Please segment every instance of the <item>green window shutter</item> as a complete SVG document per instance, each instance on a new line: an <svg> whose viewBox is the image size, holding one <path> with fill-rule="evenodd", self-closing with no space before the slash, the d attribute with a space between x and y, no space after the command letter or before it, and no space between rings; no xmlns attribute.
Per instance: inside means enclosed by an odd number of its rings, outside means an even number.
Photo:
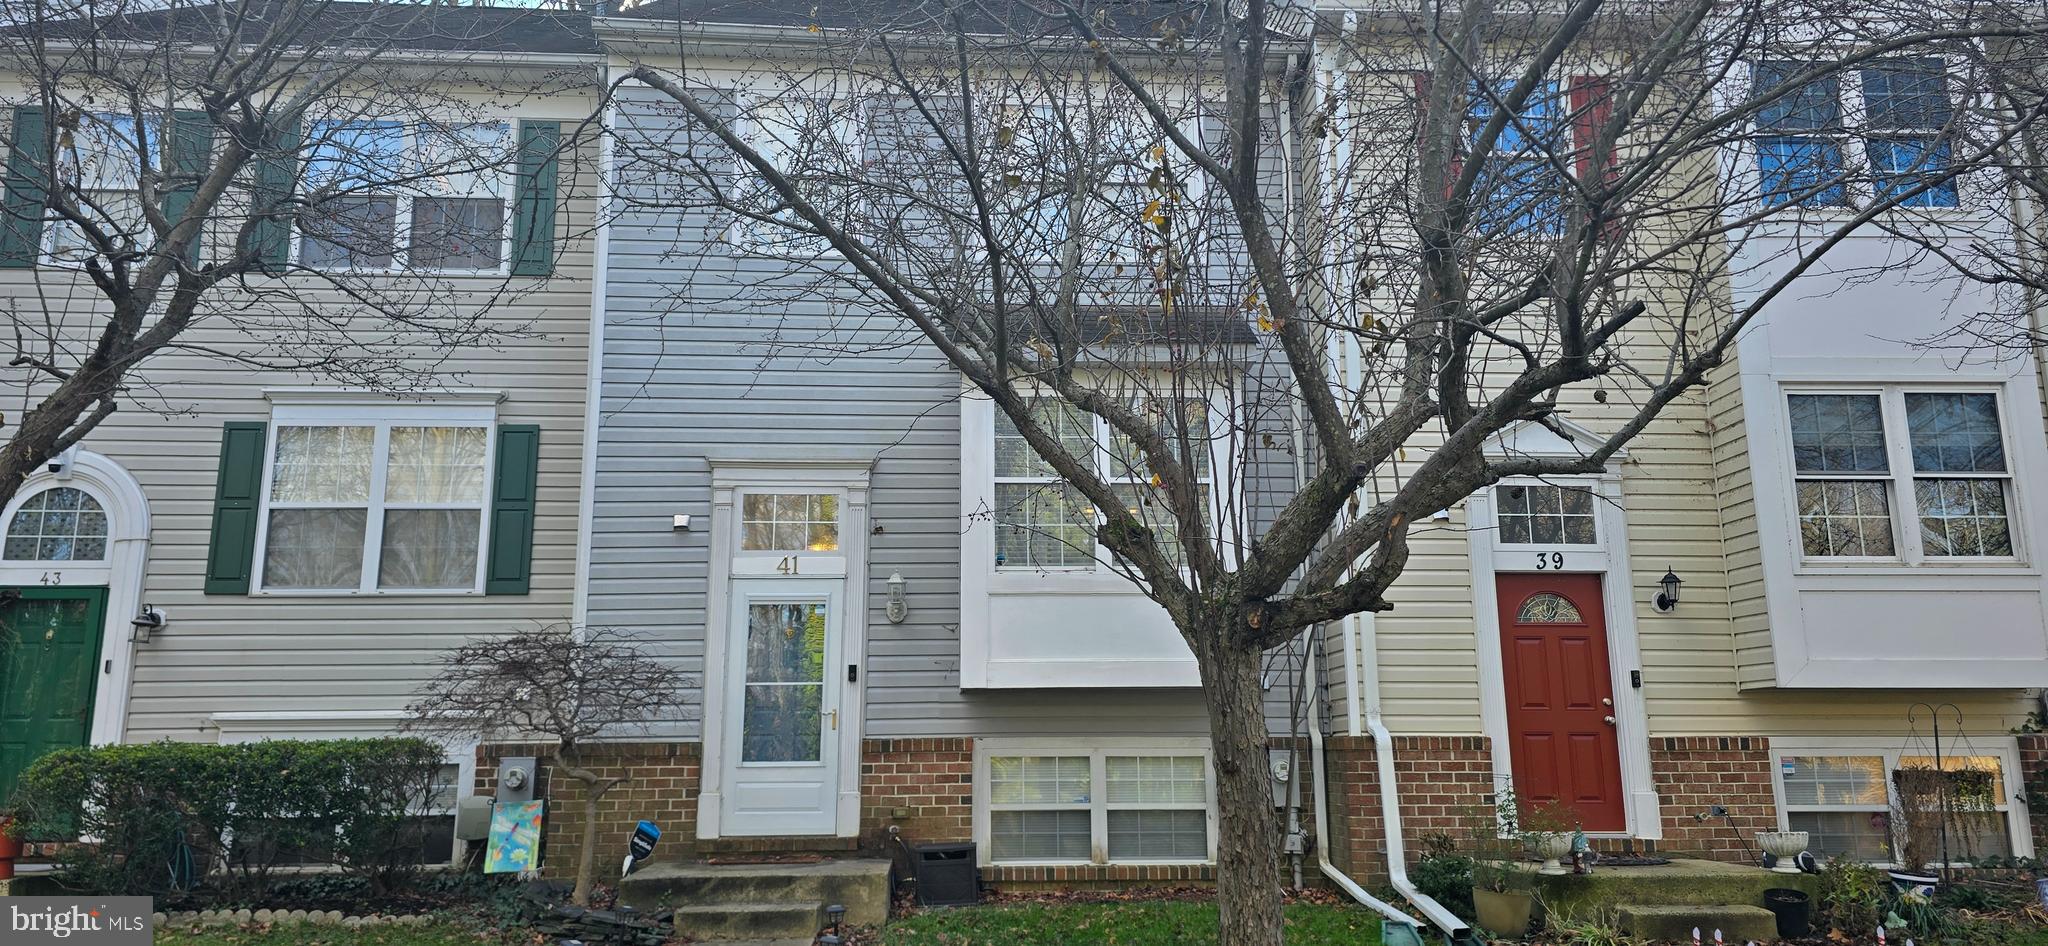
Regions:
<svg viewBox="0 0 2048 946"><path fill-rule="evenodd" d="M41 106L23 106L14 108L11 140L6 168L4 207L0 211L0 251L0 268L33 268L40 254L47 181L43 159L48 130L45 110Z"/></svg>
<svg viewBox="0 0 2048 946"><path fill-rule="evenodd" d="M499 425L498 439L487 553L486 595L524 595L530 591L540 428L536 425Z"/></svg>
<svg viewBox="0 0 2048 946"><path fill-rule="evenodd" d="M521 121L519 131L519 150L514 212L512 274L523 276L546 276L551 274L555 255L554 243L561 123L557 121Z"/></svg>
<svg viewBox="0 0 2048 946"><path fill-rule="evenodd" d="M204 588L205 594L247 594L251 585L253 552L259 520L267 425L262 422L229 422L224 424Z"/></svg>
<svg viewBox="0 0 2048 946"><path fill-rule="evenodd" d="M251 194L258 220L248 233L246 246L255 250L259 270L281 272L289 263L292 226L291 200L298 171L299 150L303 145L303 135L298 119L290 118L271 128L271 148L255 157Z"/></svg>
<svg viewBox="0 0 2048 946"><path fill-rule="evenodd" d="M169 138L168 171L175 181L163 197L163 209L166 217L174 225L185 216L195 196L199 179L205 176L209 169L213 142L212 127L205 112L180 110L173 113ZM197 264L203 233L194 237L188 252L188 261Z"/></svg>

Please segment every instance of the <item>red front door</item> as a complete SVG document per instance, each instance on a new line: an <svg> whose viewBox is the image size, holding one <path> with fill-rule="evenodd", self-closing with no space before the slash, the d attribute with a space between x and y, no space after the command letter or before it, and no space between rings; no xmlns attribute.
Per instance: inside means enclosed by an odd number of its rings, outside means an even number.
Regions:
<svg viewBox="0 0 2048 946"><path fill-rule="evenodd" d="M1524 809L1552 804L1563 806L1585 831L1624 831L1626 827L1608 650L1599 575L1509 574L1497 577L1510 748L1515 791Z"/></svg>

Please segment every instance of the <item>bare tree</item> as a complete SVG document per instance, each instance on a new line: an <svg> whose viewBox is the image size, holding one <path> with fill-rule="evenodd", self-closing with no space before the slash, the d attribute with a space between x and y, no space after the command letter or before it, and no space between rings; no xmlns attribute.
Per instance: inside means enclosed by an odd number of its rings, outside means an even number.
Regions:
<svg viewBox="0 0 2048 946"><path fill-rule="evenodd" d="M587 764L586 752L599 740L682 717L686 675L649 655L634 637L613 629L574 630L563 625L473 641L442 656L440 670L408 708L410 729L483 741L538 739L550 744L549 758L556 770L583 785L583 835L578 853L573 901L587 906L592 890L600 803L605 794L630 779L628 775L601 775Z"/></svg>
<svg viewBox="0 0 2048 946"><path fill-rule="evenodd" d="M0 266L22 271L0 299L9 322L7 386L20 402L0 455L0 503L45 462L78 442L118 409L177 411L183 399L153 387L145 368L162 354L179 354L269 371L309 372L366 387L404 391L447 380L440 372L451 352L531 334L527 325L492 316L493 305L534 282L503 277L508 214L502 181L514 175L522 150L493 110L582 79L564 74L520 81L516 71L483 63L492 51L516 45L522 32L575 29L561 14L464 6L299 0L7 0L0 4L0 66L19 78L20 90L3 96L14 117L0 234ZM528 152L560 147L550 141L529 144Z"/></svg>
<svg viewBox="0 0 2048 946"><path fill-rule="evenodd" d="M1171 615L1201 667L1218 781L1222 942L1279 942L1279 827L1268 789L1260 656L1328 620L1387 608L1416 532L1437 512L1506 477L1598 473L1670 405L1699 391L1759 313L1797 281L1803 293L1870 276L1823 265L1851 233L1919 233L1915 259L1964 278L2003 242L1994 232L1952 243L1927 229L1963 209L2009 223L2017 137L2037 127L2045 104L2036 85L1983 95L1995 48L2038 49L2041 24L2020 8L1816 2L1549 3L1473 0L1392 11L1314 14L1257 0L1149 4L1087 0L907 0L793 14L776 54L694 38L621 72L615 85L619 198L626 212L671 211L679 248L722 245L783 257L799 278L731 287L753 312L786 306L769 343L828 352L917 346L940 353L996 411L999 473L1013 474L989 511L1009 566L1104 562L1136 582ZM1518 423L1560 426L1567 412L1600 431L1579 457L1488 454ZM1890 84L1886 108L1847 107L1836 93L1847 75ZM699 3L656 0L619 16L717 19ZM709 270L675 299L678 311L718 306L718 276ZM1747 241L1789 229L1801 237L1757 261ZM797 304L830 298L829 319Z"/></svg>

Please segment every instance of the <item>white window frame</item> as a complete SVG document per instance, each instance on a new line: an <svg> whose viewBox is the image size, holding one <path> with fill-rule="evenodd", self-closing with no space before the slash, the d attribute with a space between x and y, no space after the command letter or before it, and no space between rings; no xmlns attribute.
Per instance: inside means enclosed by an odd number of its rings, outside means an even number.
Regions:
<svg viewBox="0 0 2048 946"><path fill-rule="evenodd" d="M779 94L756 91L742 93L743 109L732 130L757 151L762 134L749 116L762 107L793 96L815 105L822 104L835 111L830 130L837 142L857 162L866 160L866 140L862 132L868 125L869 110L865 101L846 94L808 94L798 89ZM729 225L727 240L736 254L777 258L794 258L801 254L822 255L831 250L830 243L820 236L776 242L764 239L763 233L776 226L737 215ZM732 170L735 187L753 187L758 174L745 160L734 156ZM786 176L790 173L787 154L779 148L770 163Z"/></svg>
<svg viewBox="0 0 2048 946"><path fill-rule="evenodd" d="M308 127L325 123L340 126L357 125L398 124L404 132L403 154L408 157L419 155L422 126L438 125L449 130L482 126L498 126L504 128L507 160L497 168L478 171L476 177L496 177L503 205L497 266L488 268L413 266L411 237L415 200L445 196L422 193L417 186L406 185L369 187L336 196L340 199L390 197L394 202L392 263L382 268L356 266L313 266L302 261L303 244L309 237L295 215L291 220L289 251L291 264L323 272L370 274L412 271L454 276L501 276L510 272L514 227L518 201L516 166L522 121L503 116L435 123L410 118L361 116L313 120ZM308 143L307 153L299 155L302 180L306 159L319 148L318 139Z"/></svg>
<svg viewBox="0 0 2048 946"><path fill-rule="evenodd" d="M252 565L255 574L250 594L270 596L344 596L355 595L422 596L482 595L489 562L488 540L497 457L496 406L503 394L443 394L432 403L397 403L383 398L365 398L361 393L293 392L267 394L273 405L266 433L257 526ZM357 588L333 589L269 588L264 573L276 449L281 426L368 426L375 430L368 500L361 505L367 509L361 572ZM476 572L469 587L438 589L403 588L385 589L377 587L384 511L388 508L452 508L450 504L386 504L384 498L391 427L475 427L484 430L483 494L477 504L479 518ZM356 509L355 502L335 506ZM306 504L293 504L289 507L306 508Z"/></svg>
<svg viewBox="0 0 2048 946"><path fill-rule="evenodd" d="M1779 831L1792 831L1784 781L1783 760L1789 757L1882 757L1888 815L1893 789L1890 776L1903 756L1923 757L1931 755L1931 746L1907 748L1895 739L1789 737L1770 739L1772 789ZM2008 795L1995 808L2005 815L2009 845L2014 857L2032 857L2034 852L2026 805L2014 798L2025 786L2016 739L2005 737L1969 737L1958 752L1948 753L1949 745L1944 744L1945 755L1992 756L2000 761L2002 786ZM1799 806L1799 811L1867 811L1865 806L1823 806ZM1896 850L1898 835L1896 825L1887 841L1888 850ZM1876 866L1895 867L1895 863L1881 862Z"/></svg>
<svg viewBox="0 0 2048 946"><path fill-rule="evenodd" d="M74 226L69 220L53 219L43 226L40 238L41 265L57 268L82 269L88 259L98 258L97 250L92 250L74 255L58 244L60 235ZM167 159L166 136L173 133L169 113L156 112L144 114L141 146L149 150L152 168L159 175L165 173L163 162ZM134 151L115 156L125 164L125 171L135 177L135 187L86 186L88 182L80 181L76 189L93 193L105 208L104 195L121 194L130 197L139 208L141 203L139 154ZM133 117L125 113L102 111L86 112L81 120L106 128L110 119L126 120ZM59 176L79 173L80 169L70 162L79 143L75 141L73 153L60 152L53 157L59 165ZM139 219L136 235L146 240L154 239L144 216ZM85 155L75 155L84 161ZM90 214L90 208L80 208Z"/></svg>
<svg viewBox="0 0 2048 946"><path fill-rule="evenodd" d="M975 740L973 759L973 834L979 866L1021 866L1206 865L1215 863L1218 838L1218 802L1213 751L1207 738L987 738ZM991 758L1018 756L1088 757L1090 764L1090 858L994 861L991 837L993 810L1074 810L1080 805L1038 805L996 806L991 803ZM1200 807L1205 810L1208 837L1206 858L1198 859L1153 859L1113 860L1109 858L1108 813L1113 810L1194 810L1194 803L1108 803L1106 758L1114 756L1201 756L1205 768L1206 800Z"/></svg>
<svg viewBox="0 0 2048 946"><path fill-rule="evenodd" d="M1890 565L1938 567L2028 564L2029 558L2021 491L2015 468L2019 463L2005 388L1995 384L1957 384L1889 382L1868 384L1834 384L1802 383L1781 385L1777 406L1782 428L1781 443L1791 487L1788 497L1789 535L1800 568L1824 570L1832 566ZM1905 397L1909 394L1980 394L1994 397L2007 470L2001 473L1922 473L1914 469ZM1863 474L1801 474L1798 470L1790 416L1790 398L1799 395L1858 395L1878 397L1885 439L1886 471ZM1886 481L1895 552L1893 556L1819 556L1806 553L1799 523L1798 483L1809 480ZM1996 479L2005 482L2005 513L2013 554L2008 556L1949 556L1925 554L1920 529L1915 481L1919 479Z"/></svg>
<svg viewBox="0 0 2048 946"><path fill-rule="evenodd" d="M1183 394L1162 392L1176 400L1199 400L1207 403L1209 474L1193 478L1197 486L1208 486L1212 544L1222 546L1232 517L1225 514L1235 505L1235 498L1222 496L1223 489L1232 479L1222 471L1231 470L1236 435L1229 425L1228 409L1235 395L1221 385L1205 385ZM1112 448L1116 433L1105 417L1074 407L1092 426L1093 434L1091 457L1097 475L1113 489L1120 486L1147 487L1150 481L1117 467ZM995 549L1000 547L1000 534L1005 525L995 501L996 485L1045 483L1048 488L1059 488L1062 481L1055 473L1043 476L1005 476L997 474L992 460L994 439L1001 423L1000 409L985 401L992 413L986 454L992 458L982 485L987 491ZM1004 563L997 565L992 555L984 565L993 575L1028 574L1085 575L1117 573L1116 555L1098 541L1094 546L1092 563L1060 566ZM1067 403L1054 392L1019 391L1028 398L1044 398ZM1103 517L1098 513L1096 527L1102 525ZM1134 393L1151 394L1149 390Z"/></svg>
<svg viewBox="0 0 2048 946"><path fill-rule="evenodd" d="M1866 65L1844 70L1837 75L1836 106L1844 127L1828 130L1772 130L1750 123L1751 133L1759 137L1831 139L1839 144L1843 172L1843 198L1840 203L1804 205L1789 200L1779 204L1765 204L1762 186L1763 169L1760 150L1753 144L1744 144L1750 169L1758 183L1755 203L1779 211L1818 213L1853 214L1870 205L1876 199L1875 182L1876 170L1870 159L1867 139L1934 133L1902 130L1886 131L1850 128L1850 117L1867 113L1863 75ZM1963 111L1969 99L1968 89L1959 88L1956 78L1958 62L1953 56L1902 55L1889 58L1918 59L1940 59L1952 118ZM1964 178L1959 176L1952 182L1957 191L1957 204L1924 206L1906 205L1896 209L1920 213L1953 214L1963 211ZM1803 69L1819 61L1813 58L1796 58L1789 53L1762 61L1797 63ZM1756 62L1748 63L1749 93L1756 92Z"/></svg>

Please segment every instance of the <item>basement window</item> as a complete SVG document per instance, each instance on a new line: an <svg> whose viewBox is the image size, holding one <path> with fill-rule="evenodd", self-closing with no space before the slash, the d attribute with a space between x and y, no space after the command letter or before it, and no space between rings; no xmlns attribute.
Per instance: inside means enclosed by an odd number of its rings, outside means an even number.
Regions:
<svg viewBox="0 0 2048 946"><path fill-rule="evenodd" d="M1015 744L1007 747L1000 744L978 748L976 833L985 864L1204 863L1214 860L1214 798L1208 750L1196 742L1181 746Z"/></svg>

